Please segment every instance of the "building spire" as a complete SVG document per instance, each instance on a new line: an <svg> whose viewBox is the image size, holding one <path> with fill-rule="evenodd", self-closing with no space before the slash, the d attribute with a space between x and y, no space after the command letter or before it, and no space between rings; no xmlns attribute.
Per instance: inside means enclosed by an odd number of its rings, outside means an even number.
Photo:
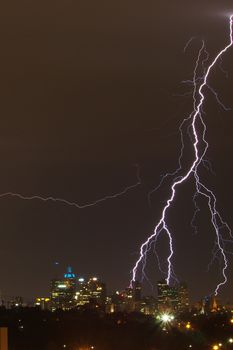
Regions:
<svg viewBox="0 0 233 350"><path fill-rule="evenodd" d="M73 273L72 268L73 267L69 266L67 268L67 273L64 274L64 278L76 278L76 275Z"/></svg>

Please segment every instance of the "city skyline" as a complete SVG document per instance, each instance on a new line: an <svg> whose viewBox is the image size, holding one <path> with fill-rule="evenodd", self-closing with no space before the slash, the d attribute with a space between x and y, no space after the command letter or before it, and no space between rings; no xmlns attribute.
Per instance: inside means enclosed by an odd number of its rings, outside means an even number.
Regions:
<svg viewBox="0 0 233 350"><path fill-rule="evenodd" d="M203 37L211 59L227 44L229 29L228 17L233 10L227 1L204 4L199 0L194 4L181 1L179 5L162 2L156 5L148 1L142 5L129 1L108 5L102 0L93 13L87 4L64 3L60 0L55 3L51 0L28 6L25 1L19 5L15 0L13 8L7 4L2 5L0 26L3 36L1 58L1 112L4 117L1 130L0 218L1 236L0 259L0 289L9 296L16 287L17 294L29 297L37 293L44 294L47 288L46 281L68 263L89 275L100 275L112 289L124 289L129 283L132 270L139 253L141 243L153 232L155 221L159 219L169 189L165 185L148 200L148 194L160 183L162 175L176 168L180 145L178 130L181 120L192 111L192 96L187 95L191 87L180 82L192 79L196 59ZM178 193L176 205L169 213L169 223L173 233L176 254L174 258L178 279L187 282L193 294L192 299L198 300L201 296L211 294L219 278L219 263L210 264L214 247L214 235L209 223L209 214L204 201L200 201L200 212L197 217L198 232L190 225L195 209L192 200L193 182ZM203 177L214 190L218 199L218 205L230 227L233 227L231 200L233 193L231 174L232 168L232 108L233 74L231 49L215 69L210 83L230 110L225 111L217 104L211 91L207 91L207 101L204 107L210 147L205 165L211 169L202 170ZM165 277L158 269L166 270L167 241L165 236L158 245L160 260L148 256L147 278L144 287L149 295L150 284ZM232 255L229 255L229 281L218 296L224 300L231 299L233 283ZM60 198L66 201L23 200L7 194L17 193L27 198L34 196ZM190 37L194 39L184 52L184 48ZM185 156L185 167L189 167L189 158ZM231 253L232 247L230 242L226 248ZM75 202L81 207L66 205Z"/></svg>
<svg viewBox="0 0 233 350"><path fill-rule="evenodd" d="M8 308L21 306L26 307L34 307L42 302L48 304L51 311L58 309L68 310L80 306L87 306L92 299L101 300L100 305L105 305L106 313L116 312L116 309L110 307L113 302L114 298L120 298L116 303L129 302L130 307L124 306L127 312L138 311L144 313L144 302L152 303L153 307L150 311L152 315L156 312L166 312L177 313L184 312L185 308L190 311L198 305L199 311L204 309L205 302L217 303L218 307L223 307L231 308L233 304L233 300L229 299L225 300L212 294L203 295L198 299L193 299L193 292L189 287L185 281L177 281L171 285L167 283L166 279L153 281L153 288L149 292L144 287L144 283L139 281L135 281L132 286L127 285L122 288L112 289L100 275L95 275L77 274L71 266L67 266L63 273L51 276L47 283L46 291L42 294L37 293L29 298L24 295L17 295L16 293L9 295L4 294L4 288L0 292L1 305ZM132 309L131 301L143 302L139 303L136 310ZM123 311L122 308L117 311Z"/></svg>

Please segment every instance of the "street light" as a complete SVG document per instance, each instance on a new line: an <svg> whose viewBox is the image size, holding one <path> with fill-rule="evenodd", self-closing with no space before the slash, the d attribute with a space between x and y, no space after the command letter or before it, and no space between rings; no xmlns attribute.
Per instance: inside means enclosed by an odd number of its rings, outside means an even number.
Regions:
<svg viewBox="0 0 233 350"><path fill-rule="evenodd" d="M219 345L215 344L217 345L213 345L212 349L215 350L219 350Z"/></svg>
<svg viewBox="0 0 233 350"><path fill-rule="evenodd" d="M165 313L161 314L158 318L159 319L163 322L162 323L166 324L174 320L174 315L168 314L169 313Z"/></svg>

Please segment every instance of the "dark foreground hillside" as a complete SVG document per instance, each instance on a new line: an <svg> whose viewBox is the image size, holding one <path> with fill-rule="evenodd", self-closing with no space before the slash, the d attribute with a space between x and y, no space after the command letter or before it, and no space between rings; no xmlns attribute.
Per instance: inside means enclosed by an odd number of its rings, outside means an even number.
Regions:
<svg viewBox="0 0 233 350"><path fill-rule="evenodd" d="M179 320L172 325L164 326L153 317L149 317L138 313L126 314L115 314L109 315L98 313L91 311L59 311L52 313L49 311L43 311L33 308L27 308L7 310L3 308L0 311L0 326L7 326L9 329L9 350L56 350L60 349L73 350L170 350L196 349L199 350L212 349L215 343L222 343L221 349L229 349L233 348L229 340L232 335L233 338L233 326L230 321L230 315L223 314L190 318L191 327L188 330L185 326L187 319Z"/></svg>

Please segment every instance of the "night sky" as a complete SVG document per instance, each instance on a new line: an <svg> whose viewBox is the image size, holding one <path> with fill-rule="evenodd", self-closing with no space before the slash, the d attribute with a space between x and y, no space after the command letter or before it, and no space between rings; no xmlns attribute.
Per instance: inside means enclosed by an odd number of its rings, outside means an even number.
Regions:
<svg viewBox="0 0 233 350"><path fill-rule="evenodd" d="M211 57L229 41L229 21L226 15L233 11L232 1L111 0L89 1L60 0L20 1L13 0L0 3L0 110L1 116L0 139L0 194L10 191L28 195L54 196L84 204L118 192L137 182L135 164L139 164L142 184L121 197L84 209L79 209L54 202L28 201L8 197L0 199L0 288L3 295L19 295L30 297L48 294L50 279L63 273L67 265L72 265L78 276L96 275L106 281L109 290L125 288L129 284L130 272L138 256L140 245L152 231L158 219L168 194L168 182L153 195L151 207L148 203L148 192L158 185L161 175L176 168L180 148L179 123L192 109L192 96L178 96L190 91L190 86L180 84L182 80L191 79L201 39L205 39ZM169 225L174 235L175 255L173 260L177 276L188 283L193 301L212 292L220 278L217 262L207 272L215 237L209 221L210 217L204 199L199 202L202 211L197 220L199 230L196 236L190 225L194 209L192 199L194 184L191 180L179 189L175 204L169 212ZM201 175L218 196L218 207L226 221L233 227L232 207L233 189L232 165L233 147L233 111L222 111L211 94L207 91L208 100L204 106L206 122L208 126L207 136L210 146L208 153L215 174L204 170ZM210 77L210 82L226 105L233 108L233 48L223 57L222 66L228 73L228 78L218 65ZM229 283L221 289L220 298L233 301L233 259L229 258L230 267L228 271ZM161 278L155 257L148 258L148 275L153 285ZM167 256L166 237L158 245L162 260ZM183 48L191 36L197 37L184 54ZM152 294L149 285L145 281L145 292ZM233 243L227 249L233 251Z"/></svg>

